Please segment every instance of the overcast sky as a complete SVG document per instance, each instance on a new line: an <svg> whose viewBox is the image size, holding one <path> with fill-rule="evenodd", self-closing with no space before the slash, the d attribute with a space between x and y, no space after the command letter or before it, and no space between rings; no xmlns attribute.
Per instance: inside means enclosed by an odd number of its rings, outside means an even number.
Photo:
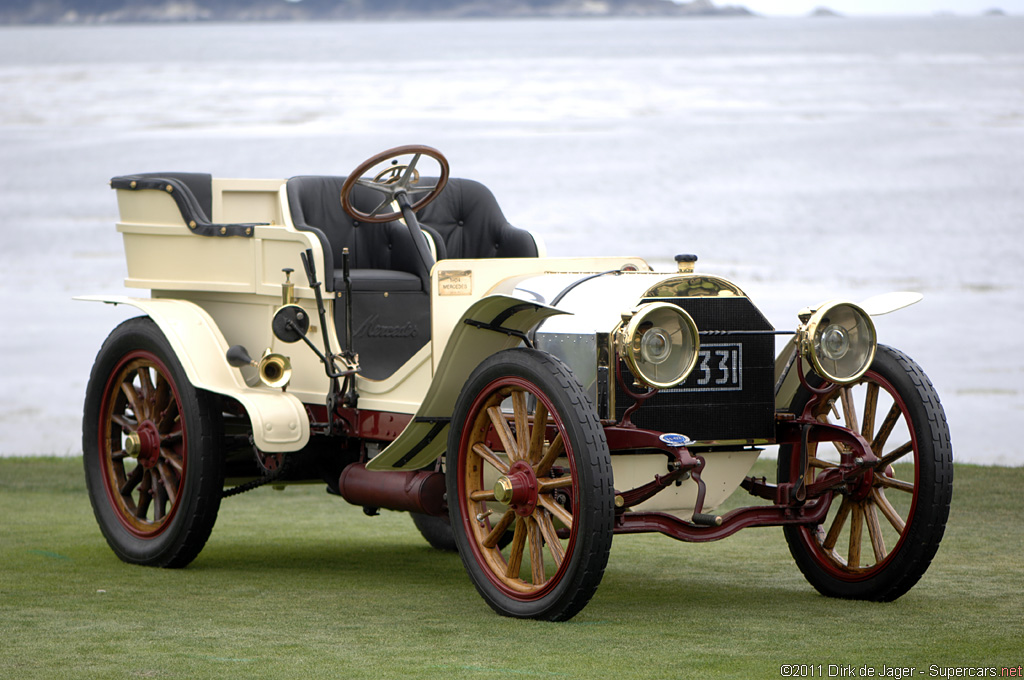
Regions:
<svg viewBox="0 0 1024 680"><path fill-rule="evenodd" d="M905 14L928 15L940 12L951 12L955 14L976 15L993 8L999 8L1010 14L1024 14L1024 0L827 0L715 0L717 5L739 4L759 14L770 15L801 15L809 13L818 7L826 7L842 14L855 15L882 14Z"/></svg>

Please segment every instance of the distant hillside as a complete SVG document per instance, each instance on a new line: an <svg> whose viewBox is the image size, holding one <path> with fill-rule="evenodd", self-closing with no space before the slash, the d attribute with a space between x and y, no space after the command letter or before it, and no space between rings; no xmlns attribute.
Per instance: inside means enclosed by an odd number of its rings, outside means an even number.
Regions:
<svg viewBox="0 0 1024 680"><path fill-rule="evenodd" d="M424 18L640 16L690 16L749 15L750 11L738 6L717 6L710 0L677 3L670 0L155 0L144 2L136 0L28 0L13 8L0 0L0 24L62 24L140 22L247 21L286 20Z"/></svg>

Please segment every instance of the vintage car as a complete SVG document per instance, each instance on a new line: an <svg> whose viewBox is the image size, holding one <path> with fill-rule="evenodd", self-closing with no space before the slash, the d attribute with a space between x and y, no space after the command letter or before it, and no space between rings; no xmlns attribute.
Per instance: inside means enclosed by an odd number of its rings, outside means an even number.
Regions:
<svg viewBox="0 0 1024 680"><path fill-rule="evenodd" d="M433 547L457 551L482 598L502 616L568 620L588 603L602 579L614 534L657 532L682 541L716 541L746 527L781 526L796 563L813 586L826 596L891 601L909 590L927 570L943 535L952 489L952 455L948 427L935 389L915 362L896 349L877 344L872 318L919 301L916 293L890 293L857 304L836 299L799 310L791 330L776 330L736 283L695 270L695 256L677 255L678 271L660 272L638 257L548 257L539 238L508 223L490 191L475 181L450 178L447 160L430 146L403 146L368 159L347 176L299 176L287 180L219 179L200 173L153 173L114 177L127 262L127 287L149 289L149 297L93 296L81 298L137 307L143 314L116 327L99 350L88 382L83 423L84 468L95 517L112 550L125 562L168 567L184 567L198 555L211 533L222 499L262 485L315 481L372 516L382 509L406 511ZM777 480L748 475L761 451L778 444ZM758 500L717 515L715 511L739 486Z"/></svg>

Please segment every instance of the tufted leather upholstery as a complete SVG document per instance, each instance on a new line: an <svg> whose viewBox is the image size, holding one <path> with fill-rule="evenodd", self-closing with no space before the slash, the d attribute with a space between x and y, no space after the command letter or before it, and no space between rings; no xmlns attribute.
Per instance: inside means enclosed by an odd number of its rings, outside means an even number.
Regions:
<svg viewBox="0 0 1024 680"><path fill-rule="evenodd" d="M296 228L313 232L322 242L328 275L324 276L327 291L343 291L341 249L348 247L351 259L353 347L360 357L361 376L375 380L386 379L408 361L430 338L429 277L407 227L398 221L380 224L358 222L343 211L339 196L345 177L302 176L288 179L286 190L292 219ZM537 256L537 248L531 234L508 224L489 189L471 180L452 179L436 199L417 214L422 228L430 234L436 245L438 259ZM381 193L356 185L352 198L357 209L368 213L381 202ZM343 334L344 314L336 314L335 323L340 338ZM422 177L423 184L435 181Z"/></svg>
<svg viewBox="0 0 1024 680"><path fill-rule="evenodd" d="M185 192L185 199L204 221L210 222L212 217L212 175L207 173L194 173L169 172L165 173L141 173L131 177L148 178L165 178L179 181L189 190Z"/></svg>
<svg viewBox="0 0 1024 680"><path fill-rule="evenodd" d="M324 283L327 290L340 290L341 249L349 248L352 270L377 270L351 274L355 290L412 290L418 278L423 290L429 290L429 274L418 261L414 245L406 227L397 221L381 224L360 223L344 212L340 202L340 190L346 178L331 176L299 176L287 180L287 191L292 218L297 228L317 233L324 247L327 270L337 273ZM421 225L434 238L438 259L453 258L535 257L539 254L535 241L529 233L508 223L491 191L478 182L466 179L451 179L444 190L417 215ZM381 194L357 185L353 193L353 202L358 209L369 212L379 204ZM437 181L433 178L421 178L422 183Z"/></svg>
<svg viewBox="0 0 1024 680"><path fill-rule="evenodd" d="M503 257L536 257L538 253L536 244L529 232L515 227L508 222L490 190L478 182L466 179L451 179L444 190L429 204L417 214L421 224L439 233L444 245L444 254L438 252L438 258L461 258L469 259Z"/></svg>
<svg viewBox="0 0 1024 680"><path fill-rule="evenodd" d="M113 177L110 181L110 187L117 190L138 191L153 191L168 192L179 209L183 221L193 234L206 237L252 237L255 233L253 227L267 223L215 223L211 221L213 192L211 175L206 173L145 173Z"/></svg>
<svg viewBox="0 0 1024 680"><path fill-rule="evenodd" d="M326 278L325 289L341 290L342 249L349 248L354 290L429 290L429 274L420 262L407 227L396 221L381 224L361 223L344 212L340 200L340 193L346 177L324 176L299 176L287 180L287 192L291 216L296 228L314 232L320 239L324 249L326 269L334 275ZM353 192L353 203L358 209L368 213L381 202L381 194L357 185Z"/></svg>

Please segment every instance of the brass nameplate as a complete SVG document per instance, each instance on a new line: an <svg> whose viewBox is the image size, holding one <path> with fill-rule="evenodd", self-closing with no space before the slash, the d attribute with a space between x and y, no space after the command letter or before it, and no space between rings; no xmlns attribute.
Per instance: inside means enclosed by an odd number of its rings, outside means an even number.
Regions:
<svg viewBox="0 0 1024 680"><path fill-rule="evenodd" d="M469 270L448 270L448 271L438 271L438 281L439 295L444 296L472 295L472 272Z"/></svg>

